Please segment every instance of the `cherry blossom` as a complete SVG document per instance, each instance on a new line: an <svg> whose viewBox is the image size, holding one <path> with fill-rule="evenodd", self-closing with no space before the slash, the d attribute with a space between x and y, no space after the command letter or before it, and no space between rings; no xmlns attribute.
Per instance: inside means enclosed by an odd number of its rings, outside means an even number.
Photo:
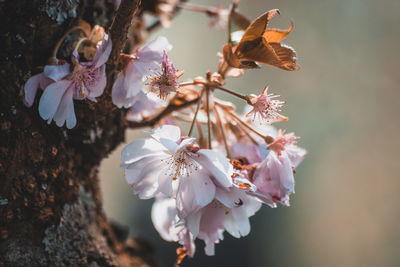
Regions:
<svg viewBox="0 0 400 267"><path fill-rule="evenodd" d="M163 58L161 66L161 71L155 74L150 78L148 83L151 87L152 91L158 94L161 99L166 100L168 95L172 92L176 92L179 85L177 79L184 73L180 71L176 71L172 63L169 59L165 51L163 53Z"/></svg>
<svg viewBox="0 0 400 267"><path fill-rule="evenodd" d="M80 63L79 58L76 52L72 58L72 65L65 64L63 65L50 65L46 66L44 72L46 76L55 81L55 82L46 87L39 103L39 112L42 118L46 120L50 123L53 119L60 128L66 123L68 130L76 126L76 118L74 108L73 99L82 100L86 98L92 101L96 102L96 97L101 96L106 85L105 64L108 59L112 46L111 41L106 34L103 41L99 46L93 61Z"/></svg>
<svg viewBox="0 0 400 267"><path fill-rule="evenodd" d="M284 102L276 99L280 95L268 94L268 86L264 88L261 94L257 96L253 95L248 95L248 104L254 108L246 115L249 116L254 115L253 120L256 120L257 115L264 121L269 124L285 120L288 120L288 118L278 113L283 106Z"/></svg>
<svg viewBox="0 0 400 267"><path fill-rule="evenodd" d="M157 37L157 38L149 42L142 48L130 55L126 56L127 63L124 68L119 74L113 85L112 92L112 100L114 104L120 108L124 107L127 108L131 107L135 102L137 96L143 87L146 76L159 69L164 56L164 51L168 52L173 48L165 37Z"/></svg>
<svg viewBox="0 0 400 267"><path fill-rule="evenodd" d="M160 193L168 197L175 197L176 199L179 216L183 218L203 207L213 200L217 186L226 187L232 186L231 176L233 169L231 165L225 157L211 150L205 149L200 149L196 143L194 138L182 137L179 127L171 125L164 125L157 128L150 133L151 139L140 139L126 146L122 152L122 166L125 170L125 176L128 183L133 186L133 190L140 198L145 199L152 198Z"/></svg>
<svg viewBox="0 0 400 267"><path fill-rule="evenodd" d="M261 146L260 150L267 149L267 153L265 159L260 164L255 171L252 179L257 188L256 194L254 194L267 204L273 207L276 207L276 202L286 206L289 206L289 196L295 192L294 187L295 183L293 173L295 169L305 156L306 151L296 145L296 141L298 138L292 133L284 135L284 131L279 131L273 142L265 147Z"/></svg>

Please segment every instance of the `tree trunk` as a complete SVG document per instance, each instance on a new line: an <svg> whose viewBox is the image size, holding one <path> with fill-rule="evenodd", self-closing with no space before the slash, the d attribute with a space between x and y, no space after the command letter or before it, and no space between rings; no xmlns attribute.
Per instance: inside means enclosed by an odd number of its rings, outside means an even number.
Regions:
<svg viewBox="0 0 400 267"><path fill-rule="evenodd" d="M113 0L19 0L0 0L0 102L0 266L129 266L156 265L149 248L143 243L133 239L124 242L109 224L103 212L98 179L98 168L101 161L119 144L123 141L126 126L123 120L124 111L114 108L107 94L100 98L98 103L87 101L74 101L78 124L74 129L59 128L53 123L49 125L39 116L38 107L40 92L32 108L27 108L23 103L23 86L30 76L42 71L41 67L45 65L58 39L81 18L93 25L98 23L106 29L110 26L115 13Z"/></svg>

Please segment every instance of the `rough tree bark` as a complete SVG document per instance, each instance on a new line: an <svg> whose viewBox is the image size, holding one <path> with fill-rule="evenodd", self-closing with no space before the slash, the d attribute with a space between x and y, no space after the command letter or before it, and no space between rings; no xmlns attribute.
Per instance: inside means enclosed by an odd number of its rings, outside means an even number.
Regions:
<svg viewBox="0 0 400 267"><path fill-rule="evenodd" d="M92 25L99 24L107 29L110 25L115 14L114 1L108 0L0 0L0 162L0 266L128 266L157 265L146 245L132 238L124 242L109 224L103 212L98 180L98 168L101 161L119 144L123 141L126 125L123 119L125 111L113 108L107 91L97 104L89 101L74 101L78 124L74 129L59 128L53 123L49 125L38 114L38 96L32 108L27 108L22 102L24 82L32 75L42 71L41 66L45 65L57 40L81 17ZM143 1L141 9L154 9L154 1ZM138 1L130 1L132 5Z"/></svg>

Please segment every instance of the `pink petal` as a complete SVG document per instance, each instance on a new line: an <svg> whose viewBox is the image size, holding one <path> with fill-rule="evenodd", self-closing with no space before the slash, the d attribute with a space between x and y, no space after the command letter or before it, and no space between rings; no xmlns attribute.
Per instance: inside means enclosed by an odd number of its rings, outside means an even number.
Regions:
<svg viewBox="0 0 400 267"><path fill-rule="evenodd" d="M158 185L159 183L158 191L168 197L172 197L173 193L173 187L172 183L177 182L179 181L174 181L171 176L169 174L167 169L165 169L161 171L158 176Z"/></svg>
<svg viewBox="0 0 400 267"><path fill-rule="evenodd" d="M177 232L173 231L175 227L174 224L177 213L175 205L175 199L166 198L168 199L164 199L156 200L153 204L151 212L151 217L153 224L155 228L163 239L167 241L178 241L179 239Z"/></svg>
<svg viewBox="0 0 400 267"><path fill-rule="evenodd" d="M103 40L101 44L96 52L95 57L94 55L93 62L95 63L94 67L97 68L98 68L106 63L108 59L112 49L112 42L110 37L106 34L104 34Z"/></svg>
<svg viewBox="0 0 400 267"><path fill-rule="evenodd" d="M195 158L207 171L211 173L221 186L228 187L232 186L232 181L231 177L233 173L233 167L225 157L218 153L214 151L207 149L200 149L197 154L201 155L197 158Z"/></svg>
<svg viewBox="0 0 400 267"><path fill-rule="evenodd" d="M87 88L89 92L88 98L92 101L96 102L95 98L100 96L103 94L107 81L106 75L105 72L105 66L102 66L99 70L99 71L96 78L96 83L91 86Z"/></svg>
<svg viewBox="0 0 400 267"><path fill-rule="evenodd" d="M74 110L73 97L73 93L74 93L72 89L68 89L63 96L56 112L53 118L54 121L56 122L57 126L61 127L63 126L65 122L68 129L72 129L76 124L76 118Z"/></svg>
<svg viewBox="0 0 400 267"><path fill-rule="evenodd" d="M200 222L202 217L203 209L202 209L197 212L191 214L186 217L186 224L188 228L188 229L192 234L195 239L199 233L200 229Z"/></svg>
<svg viewBox="0 0 400 267"><path fill-rule="evenodd" d="M285 149L294 168L295 166L295 168L303 161L305 154L306 156L307 152L306 150L295 145L289 145L285 147Z"/></svg>
<svg viewBox="0 0 400 267"><path fill-rule="evenodd" d="M151 137L160 142L161 142L161 139L166 139L171 140L171 141L176 143L180 138L181 136L181 132L179 127L172 125L163 125L155 129L150 133Z"/></svg>
<svg viewBox="0 0 400 267"><path fill-rule="evenodd" d="M126 89L126 97L131 98L137 95L141 90L143 86L143 74L138 71L136 67L135 61L127 66L125 79L124 82L124 86Z"/></svg>
<svg viewBox="0 0 400 267"><path fill-rule="evenodd" d="M158 142L156 140L150 139L139 139L132 143L127 145L123 150L121 153L122 161L127 164L137 161L145 157L150 156L158 155L162 153L163 146Z"/></svg>
<svg viewBox="0 0 400 267"><path fill-rule="evenodd" d="M70 64L66 63L65 63L61 65L46 65L44 68L44 72L46 76L55 81L59 81L70 73Z"/></svg>
<svg viewBox="0 0 400 267"><path fill-rule="evenodd" d="M67 80L62 80L48 86L44 91L40 100L39 105L39 112L41 117L45 120L51 120L55 114L58 108L60 102L66 90L67 90L71 83L71 81Z"/></svg>
<svg viewBox="0 0 400 267"><path fill-rule="evenodd" d="M155 39L147 43L139 52L139 54L140 60L161 62L163 57L163 51L168 52L172 49L172 45L168 42L168 39L162 36L160 36Z"/></svg>
<svg viewBox="0 0 400 267"><path fill-rule="evenodd" d="M224 221L224 225L226 230L233 236L237 238L248 235L250 231L250 225L248 217L245 209L242 205L241 207L237 207L230 210L230 214L228 215Z"/></svg>
<svg viewBox="0 0 400 267"><path fill-rule="evenodd" d="M127 94L127 90L125 86L125 76L121 73L117 78L115 82L114 83L112 90L112 100L115 105L119 108L123 107L128 108L132 106L135 102L135 97L128 98L126 95Z"/></svg>
<svg viewBox="0 0 400 267"><path fill-rule="evenodd" d="M190 214L194 213L200 208L205 206L210 203L213 199L215 195L215 186L211 180L204 172L200 171L195 171L188 176L180 177L179 185L176 199L178 212L180 218L184 218Z"/></svg>
<svg viewBox="0 0 400 267"><path fill-rule="evenodd" d="M39 73L29 78L24 87L25 97L25 102L28 107L32 107L37 91L37 89L40 88L45 89L48 85L52 83L53 81L44 75L44 73Z"/></svg>
<svg viewBox="0 0 400 267"><path fill-rule="evenodd" d="M133 184L133 193L137 195L142 199L149 199L154 197L158 191L158 184L157 177L160 171L162 171L163 163L159 159L155 158L154 160L149 162L146 166L143 167L137 179L137 183Z"/></svg>

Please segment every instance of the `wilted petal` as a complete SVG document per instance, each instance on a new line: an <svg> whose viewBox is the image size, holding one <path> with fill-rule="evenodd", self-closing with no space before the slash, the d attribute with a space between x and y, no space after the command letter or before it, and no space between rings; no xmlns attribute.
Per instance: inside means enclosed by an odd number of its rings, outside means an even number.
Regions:
<svg viewBox="0 0 400 267"><path fill-rule="evenodd" d="M62 97L67 89L70 85L71 81L66 80L62 80L48 86L44 91L39 103L39 112L41 117L45 120L47 120L52 119L55 114L57 110Z"/></svg>

